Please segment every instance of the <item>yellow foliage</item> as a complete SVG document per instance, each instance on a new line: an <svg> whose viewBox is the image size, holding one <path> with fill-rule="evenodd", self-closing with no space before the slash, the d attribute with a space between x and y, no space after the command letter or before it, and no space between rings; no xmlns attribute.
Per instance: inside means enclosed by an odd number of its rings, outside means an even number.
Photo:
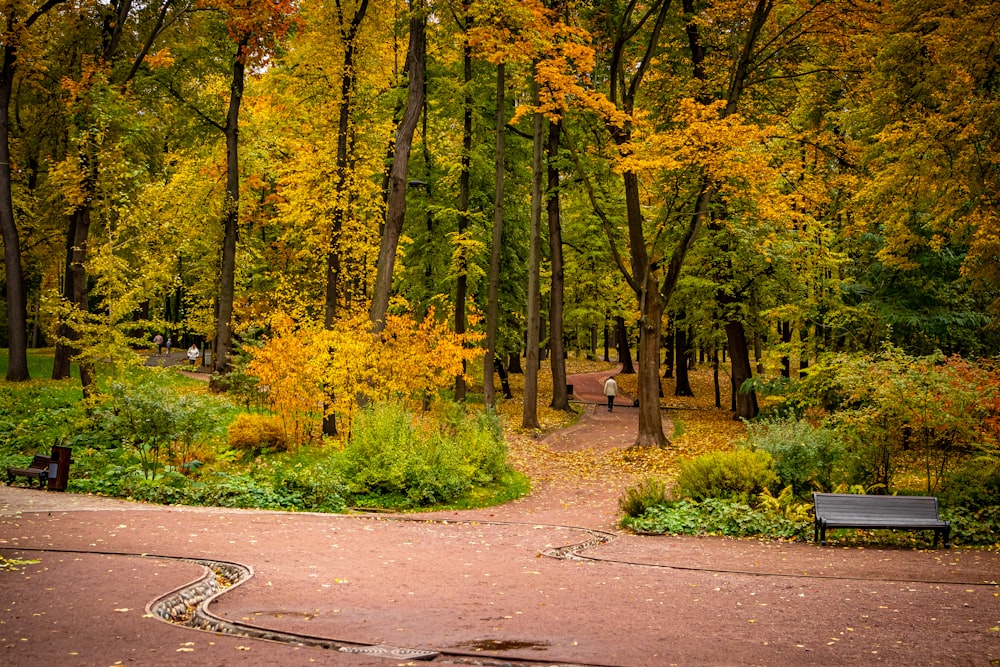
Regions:
<svg viewBox="0 0 1000 667"><path fill-rule="evenodd" d="M174 59L168 48L164 48L154 53L149 55L144 59L144 63L151 69L164 68L169 67L174 64Z"/></svg>
<svg viewBox="0 0 1000 667"><path fill-rule="evenodd" d="M287 451L288 443L284 426L280 417L272 415L240 414L229 427L227 434L227 439L229 447L254 457L264 451L275 452Z"/></svg>
<svg viewBox="0 0 1000 667"><path fill-rule="evenodd" d="M478 352L472 346L481 336L477 334L458 335L449 330L446 323L438 321L432 309L422 321L415 321L410 314L387 316L384 330L375 334L366 315L361 313L339 321L329 330L315 323L298 323L283 313L270 318L273 335L260 347L252 350L246 373L258 378L271 408L293 427L294 438L298 441L315 437L320 419L327 414L347 421L348 429L360 402L400 399L414 407L454 382L455 378L463 373L463 362L473 359Z"/></svg>

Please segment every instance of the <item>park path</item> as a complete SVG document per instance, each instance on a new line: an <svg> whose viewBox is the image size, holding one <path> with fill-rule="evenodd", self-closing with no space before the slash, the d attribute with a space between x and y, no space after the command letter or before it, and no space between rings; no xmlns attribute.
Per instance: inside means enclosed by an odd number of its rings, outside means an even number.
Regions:
<svg viewBox="0 0 1000 667"><path fill-rule="evenodd" d="M0 556L39 561L0 574L0 664L21 666L138 664L147 665L412 665L409 654L393 647L434 653L438 664L647 666L692 665L996 664L1000 657L999 554L985 551L816 547L812 544L703 537L645 537L622 534L615 529L616 503L624 478L596 466L599 452L615 455L634 438L635 410L625 407L610 414L587 402L605 374L572 377L582 417L575 427L537 439L524 435L512 448L536 470L555 470L536 477L532 494L501 507L397 516L337 515L155 506L110 499L0 486ZM175 600L216 580L203 561L242 564L252 576L202 606L224 626L257 636L271 632L273 641L193 630L157 620L155 599ZM355 651L319 649L318 644Z"/></svg>

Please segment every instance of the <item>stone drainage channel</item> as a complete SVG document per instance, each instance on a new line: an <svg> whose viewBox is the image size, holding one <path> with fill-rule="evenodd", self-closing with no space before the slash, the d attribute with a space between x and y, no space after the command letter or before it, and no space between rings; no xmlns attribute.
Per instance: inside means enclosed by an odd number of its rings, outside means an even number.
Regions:
<svg viewBox="0 0 1000 667"><path fill-rule="evenodd" d="M204 575L191 583L161 597L147 605L146 611L154 617L169 623L209 632L325 649L396 659L433 661L444 657L451 663L475 665L560 667L603 667L594 663L568 665L551 661L525 660L506 658L488 658L480 654L467 654L455 652L413 649L383 645L370 645L273 630L224 619L213 614L208 608L211 602L232 588L249 580L253 575L252 568L238 563L205 559L170 558L200 565L206 568ZM580 559L577 553L613 540L612 533L584 529L591 537L585 541L577 544L542 551L542 555L553 558L573 560Z"/></svg>

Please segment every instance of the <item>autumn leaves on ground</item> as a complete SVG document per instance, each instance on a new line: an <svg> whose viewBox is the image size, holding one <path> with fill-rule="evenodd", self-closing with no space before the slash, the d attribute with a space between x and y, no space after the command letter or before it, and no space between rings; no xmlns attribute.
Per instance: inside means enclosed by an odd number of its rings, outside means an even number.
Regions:
<svg viewBox="0 0 1000 667"><path fill-rule="evenodd" d="M715 408L712 371L708 368L697 368L690 373L694 397L674 397L674 379L662 378L664 398L660 399L671 425L669 432L670 443L666 448L607 447L599 430L583 429L573 435L588 441L583 447L567 451L555 451L544 443L545 436L557 429L570 427L578 417L547 407L551 396L551 377L544 363L539 375L538 409L542 432L525 432L517 427L520 423L523 375L511 375L511 386L514 397L497 405L507 428L512 465L532 479L534 485L550 484L556 487L573 487L582 482L603 482L602 487L619 492L651 476L670 481L675 477L680 459L729 448L746 433L742 422L734 420L731 410ZM614 372L615 364L568 359L566 371L569 375L602 371ZM622 391L635 396L636 375L619 375L615 376ZM622 420L637 420L636 412L627 409L614 412ZM729 396L728 382L723 378L722 396ZM571 403L577 413L584 408L580 403Z"/></svg>

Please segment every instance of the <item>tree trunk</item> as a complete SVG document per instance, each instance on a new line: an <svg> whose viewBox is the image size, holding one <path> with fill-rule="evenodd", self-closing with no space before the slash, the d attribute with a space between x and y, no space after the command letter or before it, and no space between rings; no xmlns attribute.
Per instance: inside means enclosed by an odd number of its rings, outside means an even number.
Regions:
<svg viewBox="0 0 1000 667"><path fill-rule="evenodd" d="M655 277L650 273L647 277L640 328L638 351L639 362L638 389L639 411L639 425L636 446L643 447L664 447L669 443L663 430L659 398L661 394L659 371L660 332L663 310L663 304Z"/></svg>
<svg viewBox="0 0 1000 667"><path fill-rule="evenodd" d="M5 35L3 50L3 62L0 68L0 235L4 243L5 288L8 334L8 371L6 377L8 381L25 381L30 379L27 361L27 293L23 270L20 240L13 209L10 146L10 104L19 54L20 33L29 29L38 19L57 6L63 4L67 0L48 0L21 21L16 7L11 3L4 7ZM70 374L67 361L66 378Z"/></svg>
<svg viewBox="0 0 1000 667"><path fill-rule="evenodd" d="M501 382L501 388L505 399L512 399L513 395L510 387L508 374L502 360L498 356L494 361L496 368L496 370Z"/></svg>
<svg viewBox="0 0 1000 667"><path fill-rule="evenodd" d="M713 348L712 360L713 364L713 378L714 390L715 408L721 408L721 397L720 376L719 369L720 371L719 351L717 348Z"/></svg>
<svg viewBox="0 0 1000 667"><path fill-rule="evenodd" d="M426 10L423 0L415 0L411 5L408 57L409 77L406 109L397 129L390 172L386 222L381 241L377 264L376 276L369 316L375 331L380 331L384 328L390 293L396 253L405 219L406 205L407 170L414 132L423 107L426 46Z"/></svg>
<svg viewBox="0 0 1000 667"><path fill-rule="evenodd" d="M6 377L8 381L25 381L30 379L27 361L27 321L26 288L22 269L20 239L13 213L11 172L10 165L9 108L12 91L17 53L17 46L11 43L14 39L9 37L4 47L3 62L0 72L0 225L4 247L7 322L8 330L8 369ZM14 16L7 16L8 35L12 35Z"/></svg>
<svg viewBox="0 0 1000 667"><path fill-rule="evenodd" d="M633 363L627 329L622 316L615 316L615 345L618 356L618 360L622 365L622 374L633 374L636 372Z"/></svg>
<svg viewBox="0 0 1000 667"><path fill-rule="evenodd" d="M348 187L349 163L350 114L352 110L356 76L354 61L356 36L368 6L368 0L361 0L345 33L343 29L343 18L339 17L343 35L344 45L343 67L341 75L341 96L338 120L335 195L330 244L327 255L327 281L325 305L325 325L327 329L331 328L336 317L340 296L339 284L341 269L340 249L342 228L352 202ZM328 429L324 423L324 433Z"/></svg>
<svg viewBox="0 0 1000 667"><path fill-rule="evenodd" d="M463 83L464 87L463 116L463 148L461 162L458 232L459 237L464 240L464 236L468 228L469 216L470 180L473 122L471 85L472 81L472 60L470 43L467 34L463 46ZM460 335L466 332L467 269L468 262L463 249L460 257L456 285L455 319L454 324L455 333ZM466 397L466 383L463 373L455 378L454 394L457 401L464 401ZM465 369L463 360L463 372Z"/></svg>
<svg viewBox="0 0 1000 667"><path fill-rule="evenodd" d="M731 362L732 373L731 375L735 400L735 412L734 419L752 419L758 414L758 406L755 392L744 393L740 391L742 384L752 376L748 343L743 325L739 320L733 318L725 325Z"/></svg>
<svg viewBox="0 0 1000 667"><path fill-rule="evenodd" d="M676 377L675 388L675 396L695 396L690 384L689 371L689 362L690 350L688 334L688 327L685 325L676 327L676 356L675 373Z"/></svg>
<svg viewBox="0 0 1000 667"><path fill-rule="evenodd" d="M497 66L496 83L495 175L494 211L488 293L486 349L484 355L484 404L490 408L495 407L495 388L493 382L494 367L497 359L496 349L499 309L499 285L501 249L503 230L504 156L505 110L505 69L503 63ZM507 375L504 371L501 375L502 382ZM496 370L503 370L500 364Z"/></svg>
<svg viewBox="0 0 1000 667"><path fill-rule="evenodd" d="M507 372L513 374L523 374L523 369L521 363L521 357L519 352L510 352L508 358Z"/></svg>
<svg viewBox="0 0 1000 667"><path fill-rule="evenodd" d="M610 350L611 328L608 323L608 319L606 316L604 325L603 348L604 350L603 361L610 362L610 356L609 354Z"/></svg>
<svg viewBox="0 0 1000 667"><path fill-rule="evenodd" d="M665 352L664 356L665 364L664 378L674 378L674 372L675 335L675 327L673 317L668 317L667 333L664 337L664 344Z"/></svg>
<svg viewBox="0 0 1000 667"><path fill-rule="evenodd" d="M523 411L521 427L527 429L536 429L540 428L537 416L537 384L539 365L540 296L541 209L542 209L543 143L544 115L536 110L533 115L533 145L528 276L527 313L527 333ZM538 102L538 84L532 78L532 102L537 108Z"/></svg>
<svg viewBox="0 0 1000 667"><path fill-rule="evenodd" d="M227 119L225 128L226 146L226 163L227 179L224 212L218 310L215 335L215 354L213 358L213 372L226 375L230 370L233 340L232 317L235 294L235 271L239 216L239 115L243 95L245 75L244 52L249 42L249 37L244 37L239 44L234 57Z"/></svg>
<svg viewBox="0 0 1000 667"><path fill-rule="evenodd" d="M551 368L553 385L551 407L560 410L570 411L566 381L566 366L563 336L564 276L559 198L559 171L557 165L560 135L562 127L561 121L550 121L548 133L547 152L547 207L551 270L550 313L550 332Z"/></svg>

